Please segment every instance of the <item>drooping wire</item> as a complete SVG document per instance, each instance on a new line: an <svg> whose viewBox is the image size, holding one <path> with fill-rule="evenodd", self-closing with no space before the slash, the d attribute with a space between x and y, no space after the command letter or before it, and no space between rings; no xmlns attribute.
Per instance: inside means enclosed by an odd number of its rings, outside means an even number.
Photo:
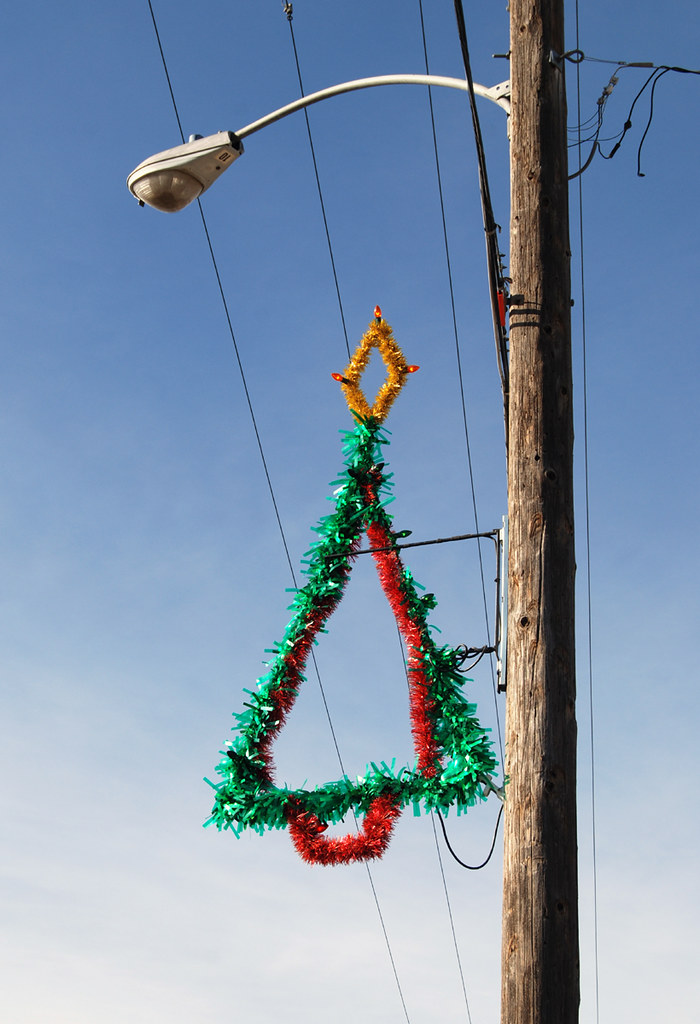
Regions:
<svg viewBox="0 0 700 1024"><path fill-rule="evenodd" d="M457 855L450 844L447 834L446 827L442 815L438 812L437 816L440 823L447 848L453 857L463 868L473 871L480 870L488 864L494 852L499 826L505 805L502 803L500 807L498 816L496 822L492 843L488 855L481 864L474 866L469 865L462 861Z"/></svg>
<svg viewBox="0 0 700 1024"><path fill-rule="evenodd" d="M437 812L447 849L455 860L464 868L468 870L480 870L488 864L494 851L499 826L503 810L505 804L501 803L495 827L493 840L487 857L482 863L476 866L467 865L457 855L450 844L443 818L439 810ZM397 623L397 635L403 663L404 674L406 679L407 688L410 693L410 685L408 668L402 636ZM443 880L446 898L449 906L449 896L443 871ZM440 869L442 873L442 862L438 849L438 855L440 862ZM456 946L456 937L455 939L456 954L459 962L459 952ZM434 814L431 810L431 818L435 819ZM433 829L435 832L434 819L433 821ZM462 982L464 987L464 978ZM467 1010L469 1011L467 1001Z"/></svg>
<svg viewBox="0 0 700 1024"><path fill-rule="evenodd" d="M637 174L641 177L645 176L641 169L642 150L654 116L654 103L656 87L661 78L670 72L693 75L700 75L700 70L668 65L656 65L650 62L611 61L588 57L581 50L577 49L563 55L563 59L570 59L579 67L582 61L612 64L616 64L616 70L597 101L598 107L597 113L582 123L579 110L576 147L583 141L592 143L591 149L584 163L579 150L579 169L568 177L572 179L578 177L589 167L596 153L609 160L615 156L632 126L632 115L637 104L647 89L651 84L648 121L638 147L637 156ZM605 106L614 86L619 82L619 72L633 68L652 70L634 98L622 129L609 139L600 139L600 133L602 128ZM582 127L590 124L597 120L597 126L593 135L585 140L581 140L580 132ZM600 142L617 140L608 154L603 152ZM580 74L577 69L577 82Z"/></svg>
<svg viewBox="0 0 700 1024"><path fill-rule="evenodd" d="M592 662L592 595L591 570L590 513L588 422L587 351L585 265L584 250L583 183L579 174L578 187L578 215L579 225L581 306L584 450L586 566L587 636L589 708L589 734L591 774L591 809L594 953L595 1001L596 1024L600 1022L598 916L596 809L596 794L593 675ZM581 96L580 61L576 64L577 113L579 124L581 123ZM579 0L575 0L575 15L576 45L579 48ZM581 145L579 141L579 162L581 165Z"/></svg>
<svg viewBox="0 0 700 1024"><path fill-rule="evenodd" d="M642 149L653 120L654 110L654 100L656 87L661 78L672 69L668 68L660 72L656 77L653 82L650 93L650 97L649 116L647 124L639 144L637 158L637 173L640 178L645 176L641 169L641 159Z"/></svg>
<svg viewBox="0 0 700 1024"><path fill-rule="evenodd" d="M317 163L308 110L303 108L310 150L328 248L335 288L344 337L348 358L351 359L351 354L343 306L326 211ZM293 24L293 3L284 1L283 7L289 26L291 39L300 91L302 97L305 95Z"/></svg>
<svg viewBox="0 0 700 1024"><path fill-rule="evenodd" d="M628 132L632 127L632 115L637 103L651 82L655 80L659 69L655 69L647 78L643 85L636 95L631 105L625 124L618 140L615 145L607 155L599 150L604 159L612 159L620 148L624 139Z"/></svg>

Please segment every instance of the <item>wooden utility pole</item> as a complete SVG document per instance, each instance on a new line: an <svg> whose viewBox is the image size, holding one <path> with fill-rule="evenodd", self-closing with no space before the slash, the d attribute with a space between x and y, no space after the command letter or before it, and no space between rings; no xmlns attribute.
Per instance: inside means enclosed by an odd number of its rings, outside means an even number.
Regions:
<svg viewBox="0 0 700 1024"><path fill-rule="evenodd" d="M511 230L510 263L513 293L524 295L524 305L510 307L509 530L509 588L506 749L506 788L503 931L502 1024L574 1024L578 1020L579 980L576 809L576 722L575 715L573 459L568 201L564 60L563 0L510 0L511 36Z"/></svg>

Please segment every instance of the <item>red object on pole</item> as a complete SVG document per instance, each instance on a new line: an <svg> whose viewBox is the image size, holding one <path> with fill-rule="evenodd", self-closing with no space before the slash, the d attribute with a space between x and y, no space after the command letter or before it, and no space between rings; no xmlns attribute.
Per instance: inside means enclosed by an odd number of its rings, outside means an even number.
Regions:
<svg viewBox="0 0 700 1024"><path fill-rule="evenodd" d="M504 329L506 320L506 305L504 291L498 291L497 295L500 326Z"/></svg>

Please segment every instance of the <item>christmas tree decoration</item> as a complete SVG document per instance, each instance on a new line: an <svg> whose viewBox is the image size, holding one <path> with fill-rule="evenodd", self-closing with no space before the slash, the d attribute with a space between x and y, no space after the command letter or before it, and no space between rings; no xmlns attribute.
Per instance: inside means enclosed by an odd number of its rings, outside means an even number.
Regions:
<svg viewBox="0 0 700 1024"><path fill-rule="evenodd" d="M209 783L216 792L211 818L206 822L239 835L243 829L288 828L297 852L310 863L334 864L368 860L384 854L395 823L404 807L411 804L415 813L456 806L458 814L498 789L493 777L497 767L489 737L463 693L459 654L448 645L438 646L432 638L427 616L437 603L433 594L424 594L400 558L396 533L386 506L393 498L381 448L389 443L380 426L407 379L419 367L407 364L378 306L374 317L344 373L331 375L339 381L356 426L344 435L345 467L335 485L335 510L315 527L319 537L308 554L307 584L294 593L290 620L280 642L272 649L268 670L236 718L235 735L216 770L223 781ZM272 746L292 708L300 688L311 649L343 596L363 536L367 537L382 588L406 646L410 720L416 758L414 765L397 768L394 761L369 764L361 778L344 777L313 789L293 789L275 784ZM374 348L380 353L388 375L370 407L359 385ZM364 816L360 831L340 838L324 835L330 823L340 822L348 813Z"/></svg>

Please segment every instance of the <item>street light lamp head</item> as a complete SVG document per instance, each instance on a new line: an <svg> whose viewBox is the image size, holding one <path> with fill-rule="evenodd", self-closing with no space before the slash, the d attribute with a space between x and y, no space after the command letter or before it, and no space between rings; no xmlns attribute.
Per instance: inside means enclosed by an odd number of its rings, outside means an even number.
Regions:
<svg viewBox="0 0 700 1024"><path fill-rule="evenodd" d="M204 192L243 151L242 141L232 132L225 131L203 138L191 137L189 142L151 156L136 167L127 178L128 188L142 205L146 204L163 212L175 212L181 210Z"/></svg>

